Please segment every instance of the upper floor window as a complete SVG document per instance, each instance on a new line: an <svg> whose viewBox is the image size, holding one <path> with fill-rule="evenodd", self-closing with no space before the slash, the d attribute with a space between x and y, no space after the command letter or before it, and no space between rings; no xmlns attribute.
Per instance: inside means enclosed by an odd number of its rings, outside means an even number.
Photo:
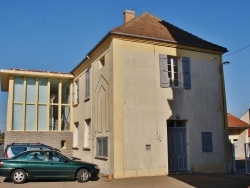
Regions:
<svg viewBox="0 0 250 188"><path fill-rule="evenodd" d="M164 55L166 54L160 54L159 56L160 70L160 86L164 88L171 87L183 87L186 89L191 89L191 83L190 66L190 62L189 58L185 57L180 58Z"/></svg>
<svg viewBox="0 0 250 188"><path fill-rule="evenodd" d="M85 99L91 98L90 97L90 69L87 69L85 79Z"/></svg>
<svg viewBox="0 0 250 188"><path fill-rule="evenodd" d="M70 96L70 81L65 79L61 79L32 77L20 77L16 76L18 77L14 77L13 90L13 97L12 126L12 130L46 131L47 130L69 130L70 122L70 106L69 102ZM62 97L59 97L59 93L61 93ZM61 99L59 102L58 98Z"/></svg>
<svg viewBox="0 0 250 188"><path fill-rule="evenodd" d="M75 105L79 103L79 80L77 80L79 79L75 80L73 87L73 104Z"/></svg>
<svg viewBox="0 0 250 188"><path fill-rule="evenodd" d="M105 56L103 56L99 61L99 69L100 69L105 66Z"/></svg>
<svg viewBox="0 0 250 188"><path fill-rule="evenodd" d="M179 71L180 67L178 63L178 59L173 57L168 57L168 65L167 63L168 68L167 70L169 82L170 87L176 87L180 86L181 82L181 75L179 75L180 69Z"/></svg>

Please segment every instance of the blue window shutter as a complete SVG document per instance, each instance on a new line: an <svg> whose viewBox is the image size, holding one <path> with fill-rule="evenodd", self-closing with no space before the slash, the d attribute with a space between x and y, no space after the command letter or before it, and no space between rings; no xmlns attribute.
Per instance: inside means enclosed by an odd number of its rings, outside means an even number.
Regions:
<svg viewBox="0 0 250 188"><path fill-rule="evenodd" d="M183 57L182 59L183 75L183 79L184 85L183 83L184 89L191 89L191 80L190 65L190 58L188 57Z"/></svg>
<svg viewBox="0 0 250 188"><path fill-rule="evenodd" d="M169 87L168 71L168 62L167 55L163 54L159 54L159 59L160 75L160 87L165 88Z"/></svg>
<svg viewBox="0 0 250 188"><path fill-rule="evenodd" d="M212 136L212 132L202 132L202 152L213 152Z"/></svg>

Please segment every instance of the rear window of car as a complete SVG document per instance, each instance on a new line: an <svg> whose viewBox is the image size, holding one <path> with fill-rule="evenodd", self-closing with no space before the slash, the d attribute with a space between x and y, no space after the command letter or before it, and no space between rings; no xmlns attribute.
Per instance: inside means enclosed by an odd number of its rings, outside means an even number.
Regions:
<svg viewBox="0 0 250 188"><path fill-rule="evenodd" d="M11 150L14 155L16 155L22 152L27 150L27 147L11 147Z"/></svg>

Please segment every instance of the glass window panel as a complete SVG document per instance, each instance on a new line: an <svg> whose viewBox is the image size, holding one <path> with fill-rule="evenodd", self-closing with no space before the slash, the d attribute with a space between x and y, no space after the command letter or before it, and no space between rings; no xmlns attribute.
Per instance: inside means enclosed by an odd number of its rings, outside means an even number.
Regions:
<svg viewBox="0 0 250 188"><path fill-rule="evenodd" d="M178 64L177 59L173 59L173 63L176 67Z"/></svg>
<svg viewBox="0 0 250 188"><path fill-rule="evenodd" d="M26 109L25 122L25 130L34 130L35 116L35 105L26 105Z"/></svg>
<svg viewBox="0 0 250 188"><path fill-rule="evenodd" d="M59 80L57 79L51 79L50 84L50 103L53 104L58 103L58 90Z"/></svg>
<svg viewBox="0 0 250 188"><path fill-rule="evenodd" d="M23 77L15 77L14 80L14 102L23 102L24 98L23 100L23 84L24 80Z"/></svg>
<svg viewBox="0 0 250 188"><path fill-rule="evenodd" d="M70 107L68 106L61 106L61 120L62 118L61 122L62 126L61 124L61 130L69 130L70 120Z"/></svg>
<svg viewBox="0 0 250 188"><path fill-rule="evenodd" d="M174 77L177 81L178 79L178 73L174 73Z"/></svg>
<svg viewBox="0 0 250 188"><path fill-rule="evenodd" d="M168 66L168 71L171 71L171 67L172 68L170 63Z"/></svg>
<svg viewBox="0 0 250 188"><path fill-rule="evenodd" d="M105 138L103 140L103 156L108 156L108 140L109 139Z"/></svg>
<svg viewBox="0 0 250 188"><path fill-rule="evenodd" d="M49 127L50 125L50 130L58 130L58 106L56 105L51 105L50 108L50 120L49 120L50 122Z"/></svg>
<svg viewBox="0 0 250 188"><path fill-rule="evenodd" d="M38 96L38 102L41 103L47 103L47 97L48 99L47 92L47 88L48 90L47 85L47 79L45 78L40 78L38 81L38 93L39 91Z"/></svg>
<svg viewBox="0 0 250 188"><path fill-rule="evenodd" d="M96 154L99 156L106 156L104 157L108 156L108 138L106 137L101 137L97 138L97 147Z"/></svg>
<svg viewBox="0 0 250 188"><path fill-rule="evenodd" d="M35 103L36 87L36 79L34 78L28 77L26 81L27 86L26 87L26 102L31 103Z"/></svg>
<svg viewBox="0 0 250 188"><path fill-rule="evenodd" d="M174 72L178 72L178 66L174 66Z"/></svg>
<svg viewBox="0 0 250 188"><path fill-rule="evenodd" d="M167 121L167 126L170 127L175 127L175 125L174 121L170 120Z"/></svg>
<svg viewBox="0 0 250 188"><path fill-rule="evenodd" d="M46 130L46 126L47 112L47 106L45 105L39 105L38 108L38 129L39 131L43 131Z"/></svg>
<svg viewBox="0 0 250 188"><path fill-rule="evenodd" d="M168 72L168 78L172 78L172 76L171 72Z"/></svg>
<svg viewBox="0 0 250 188"><path fill-rule="evenodd" d="M102 141L99 137L97 140L97 155L101 156L102 154Z"/></svg>
<svg viewBox="0 0 250 188"><path fill-rule="evenodd" d="M69 80L62 80L62 103L65 104L69 104L69 87L70 85Z"/></svg>
<svg viewBox="0 0 250 188"><path fill-rule="evenodd" d="M12 125L12 129L15 130L21 130L22 128L22 115L23 105L19 104L14 104L13 107L13 114Z"/></svg>

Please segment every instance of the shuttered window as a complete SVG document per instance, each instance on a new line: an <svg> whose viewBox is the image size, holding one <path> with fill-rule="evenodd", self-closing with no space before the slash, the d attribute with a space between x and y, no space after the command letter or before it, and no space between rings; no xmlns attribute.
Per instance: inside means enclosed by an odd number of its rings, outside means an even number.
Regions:
<svg viewBox="0 0 250 188"><path fill-rule="evenodd" d="M182 60L183 77L183 85L184 89L191 89L191 82L190 67L190 59L187 57L183 57Z"/></svg>
<svg viewBox="0 0 250 188"><path fill-rule="evenodd" d="M202 152L213 152L213 148L212 137L212 132L203 132L201 133L202 141Z"/></svg>
<svg viewBox="0 0 250 188"><path fill-rule="evenodd" d="M166 88L169 87L168 71L168 59L167 55L163 54L160 54L159 57L160 73L160 85L162 88Z"/></svg>
<svg viewBox="0 0 250 188"><path fill-rule="evenodd" d="M182 62L182 65L180 59L180 58L169 56L165 54L160 54L159 57L160 77L160 85L162 88L173 87L184 87L184 89L191 89L191 83L190 64L190 58L186 57L181 58Z"/></svg>

